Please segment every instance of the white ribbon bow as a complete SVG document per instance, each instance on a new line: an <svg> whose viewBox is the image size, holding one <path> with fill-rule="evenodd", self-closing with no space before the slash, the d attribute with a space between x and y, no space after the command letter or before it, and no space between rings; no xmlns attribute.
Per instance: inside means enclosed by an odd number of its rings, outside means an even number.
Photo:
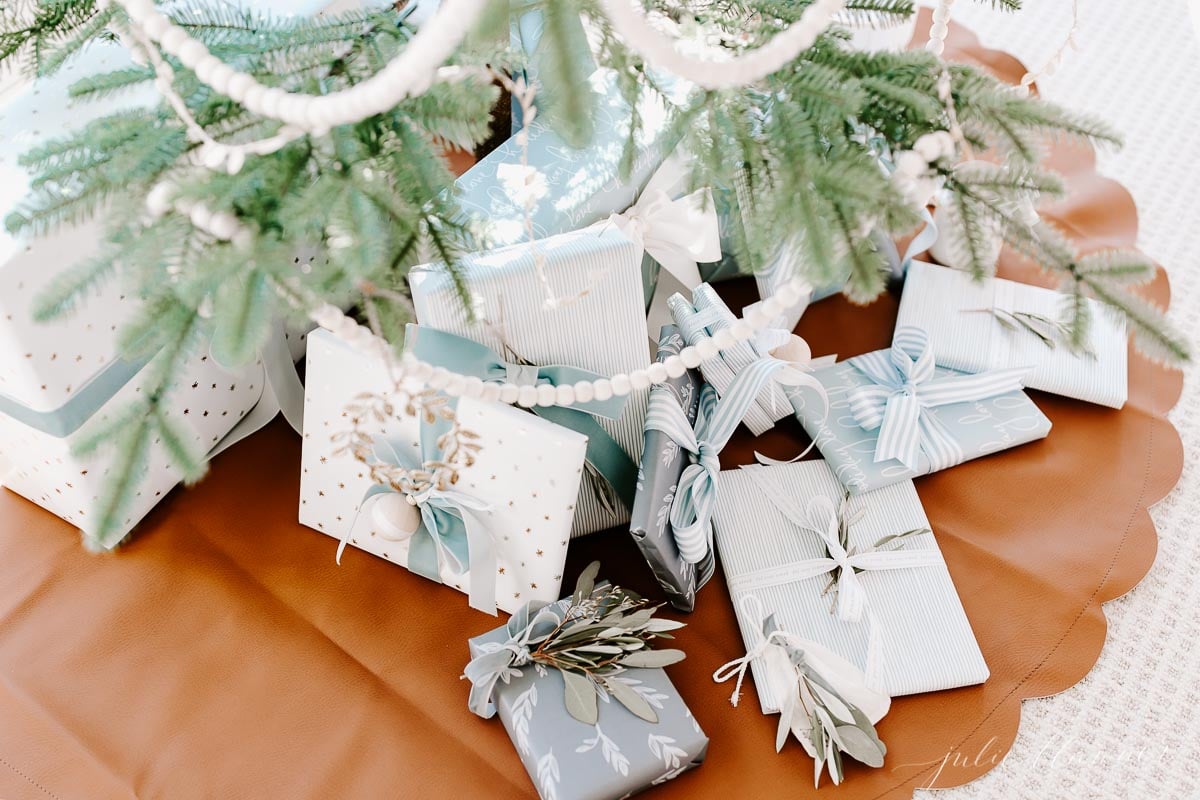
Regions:
<svg viewBox="0 0 1200 800"><path fill-rule="evenodd" d="M721 259L719 222L710 189L706 187L675 199L671 197L672 189L686 184L686 166L680 158L673 156L664 162L646 184L637 201L624 212L613 214L610 219L624 234L648 253L668 272L690 290L701 282L697 262L712 262Z"/></svg>

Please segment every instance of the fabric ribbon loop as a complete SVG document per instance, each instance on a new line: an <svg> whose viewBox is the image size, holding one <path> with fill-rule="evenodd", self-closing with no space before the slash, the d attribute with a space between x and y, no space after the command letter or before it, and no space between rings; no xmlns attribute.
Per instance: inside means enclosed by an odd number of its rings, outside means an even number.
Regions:
<svg viewBox="0 0 1200 800"><path fill-rule="evenodd" d="M635 203L625 211L610 216L610 221L688 289L694 288L701 280L697 263L715 262L721 259L719 220L709 188L699 189L676 199L671 198L673 188L687 184L687 167L681 159L674 157L665 160L648 182Z"/></svg>
<svg viewBox="0 0 1200 800"><path fill-rule="evenodd" d="M850 411L857 423L866 430L880 430L873 460L877 463L895 459L911 470L917 470L921 451L925 453L934 472L965 461L965 453L951 432L930 410L939 406L975 401L1022 389L1028 369L1004 369L969 375L936 376L934 354L925 331L914 327L898 328L891 348L854 358L848 361L872 382L848 393Z"/></svg>
<svg viewBox="0 0 1200 800"><path fill-rule="evenodd" d="M533 658L531 648L546 638L561 621L561 617L550 606L533 607L526 605L516 612L507 624L508 640L504 642L492 642L482 645L480 654L472 658L464 670L463 678L468 679L472 685L467 703L472 712L483 718L491 718L496 712L493 700L495 686L500 682L507 684L511 679L520 675L520 668L532 662Z"/></svg>
<svg viewBox="0 0 1200 800"><path fill-rule="evenodd" d="M454 489L441 489L431 486L406 498L419 512L420 524L414 531L406 532L409 546L406 567L411 571L436 582L442 583L441 570L443 565L455 576L469 575L469 603L472 608L494 615L496 611L497 552L493 534L485 517L492 507L482 500ZM402 448L383 438L375 442L375 456L379 461L409 470L421 469L421 465ZM430 430L433 426L422 424L421 453L424 460L436 460L436 435ZM371 500L394 491L390 486L376 484L367 490L359 507L359 516ZM336 559L339 564L358 519L357 515L340 538Z"/></svg>
<svg viewBox="0 0 1200 800"><path fill-rule="evenodd" d="M426 362L442 366L459 374L478 378L486 383L511 382L520 385L544 385L561 386L594 381L605 376L582 368L564 365L537 366L507 362L487 346L455 334L423 326L408 325L405 337L413 355ZM627 397L614 395L607 399L575 403L570 406L534 406L529 410L544 419L571 429L587 437L586 459L611 485L622 503L631 509L636 491L637 466L615 439L597 423L595 417L615 420L621 417Z"/></svg>

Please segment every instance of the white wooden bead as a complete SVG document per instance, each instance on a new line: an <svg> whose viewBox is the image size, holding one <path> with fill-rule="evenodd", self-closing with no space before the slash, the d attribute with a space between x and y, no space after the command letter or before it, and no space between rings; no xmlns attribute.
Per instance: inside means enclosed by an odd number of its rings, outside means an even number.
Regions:
<svg viewBox="0 0 1200 800"><path fill-rule="evenodd" d="M649 367L646 372L649 382L656 384L664 382L668 376L668 371L664 363L656 362Z"/></svg>
<svg viewBox="0 0 1200 800"><path fill-rule="evenodd" d="M786 307L779 298L778 294L774 294L765 299L759 307L763 313L763 316L765 320L764 325L784 311Z"/></svg>
<svg viewBox="0 0 1200 800"><path fill-rule="evenodd" d="M556 387L556 404L562 406L569 406L574 404L575 400L575 390L573 386L569 384L565 384Z"/></svg>
<svg viewBox="0 0 1200 800"><path fill-rule="evenodd" d="M212 215L209 224L209 231L216 238L227 241L232 239L237 232L239 227L238 221L233 215L226 213L217 213Z"/></svg>
<svg viewBox="0 0 1200 800"><path fill-rule="evenodd" d="M255 83L245 90L244 94L240 99L241 103L249 110L255 113L260 113L262 101L267 89L267 88L261 84Z"/></svg>
<svg viewBox="0 0 1200 800"><path fill-rule="evenodd" d="M579 381L574 386L576 401L580 403L587 403L592 401L595 396L595 392L593 384L589 381Z"/></svg>
<svg viewBox="0 0 1200 800"><path fill-rule="evenodd" d="M744 319L738 319L729 330L734 339L738 341L745 341L751 338L754 334L754 328Z"/></svg>
<svg viewBox="0 0 1200 800"><path fill-rule="evenodd" d="M687 367L683 359L678 355L672 355L665 360L664 364L667 375L671 378L677 378L683 375L686 371Z"/></svg>
<svg viewBox="0 0 1200 800"><path fill-rule="evenodd" d="M451 372L445 368L440 366L434 368L427 381L428 387L436 390L440 390L446 386L452 376Z"/></svg>
<svg viewBox="0 0 1200 800"><path fill-rule="evenodd" d="M765 300L763 302L747 310L744 317L744 322L751 326L755 329L759 329L765 326L769 319L768 315L764 309Z"/></svg>
<svg viewBox="0 0 1200 800"><path fill-rule="evenodd" d="M511 405L516 403L519 397L520 389L517 385L510 383L506 383L502 385L499 398L501 402Z"/></svg>
<svg viewBox="0 0 1200 800"><path fill-rule="evenodd" d="M203 230L207 231L213 214L203 204L198 204L192 208L189 215L190 221L194 226Z"/></svg>
<svg viewBox="0 0 1200 800"><path fill-rule="evenodd" d="M612 384L610 380L602 378L594 382L593 386L595 399L602 402L611 399L614 393Z"/></svg>
<svg viewBox="0 0 1200 800"><path fill-rule="evenodd" d="M701 361L706 361L715 357L718 353L718 348L711 338L705 337L697 341L694 347Z"/></svg>
<svg viewBox="0 0 1200 800"><path fill-rule="evenodd" d="M557 396L557 387L548 383L536 386L537 400L537 405L544 407L556 405Z"/></svg>
<svg viewBox="0 0 1200 800"><path fill-rule="evenodd" d="M477 376L466 376L462 390L461 396L467 398L479 398L485 385L481 379Z"/></svg>
<svg viewBox="0 0 1200 800"><path fill-rule="evenodd" d="M632 390L637 391L642 391L649 388L651 382L646 370L640 369L629 374L628 379Z"/></svg>
<svg viewBox="0 0 1200 800"><path fill-rule="evenodd" d="M223 95L228 96L230 83L237 73L232 68L225 64L219 62L208 77L208 83L213 90Z"/></svg>
<svg viewBox="0 0 1200 800"><path fill-rule="evenodd" d="M523 385L518 389L517 403L523 407L532 407L537 404L538 396L537 387L530 385Z"/></svg>
<svg viewBox="0 0 1200 800"><path fill-rule="evenodd" d="M277 119L280 105L285 98L286 92L276 88L268 88L264 93L261 102L261 113L265 116Z"/></svg>
<svg viewBox="0 0 1200 800"><path fill-rule="evenodd" d="M452 375L445 388L446 393L453 397L461 397L465 383L465 376L458 374Z"/></svg>
<svg viewBox="0 0 1200 800"><path fill-rule="evenodd" d="M415 379L423 382L433 373L433 366L425 361L415 360L407 371L410 376Z"/></svg>
<svg viewBox="0 0 1200 800"><path fill-rule="evenodd" d="M160 14L152 14L141 25L143 31L151 38L157 41L161 39L171 26L170 22L167 18Z"/></svg>
<svg viewBox="0 0 1200 800"><path fill-rule="evenodd" d="M255 83L254 79L250 76L244 73L238 72L232 77L227 88L227 93L229 97L240 102L246 94Z"/></svg>
<svg viewBox="0 0 1200 800"><path fill-rule="evenodd" d="M495 383L484 383L478 396L482 400L490 402L501 402L502 388L501 384Z"/></svg>
<svg viewBox="0 0 1200 800"><path fill-rule="evenodd" d="M687 346L680 352L679 357L681 362L686 368L693 369L699 366L700 362L704 360L698 348L694 346Z"/></svg>
<svg viewBox="0 0 1200 800"><path fill-rule="evenodd" d="M617 396L625 396L629 394L632 388L629 375L619 374L611 378L611 385L613 394Z"/></svg>
<svg viewBox="0 0 1200 800"><path fill-rule="evenodd" d="M711 338L717 350L723 350L733 345L736 340L732 332L728 327L715 332Z"/></svg>
<svg viewBox="0 0 1200 800"><path fill-rule="evenodd" d="M183 64L188 67L194 69L199 62L209 53L203 44L193 39L189 39L180 45L177 49L176 55Z"/></svg>

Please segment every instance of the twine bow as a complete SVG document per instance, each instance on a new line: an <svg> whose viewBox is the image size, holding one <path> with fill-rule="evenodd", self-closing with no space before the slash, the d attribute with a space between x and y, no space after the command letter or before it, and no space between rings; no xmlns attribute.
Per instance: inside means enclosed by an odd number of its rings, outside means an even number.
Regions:
<svg viewBox="0 0 1200 800"><path fill-rule="evenodd" d="M872 382L854 389L848 395L851 414L859 425L867 430L880 430L873 461L877 463L895 459L911 470L918 470L919 453L924 451L930 462L930 471L937 471L965 461L965 453L947 426L929 411L939 406L976 401L1021 389L1028 369L1004 369L980 373L936 377L934 354L925 331L914 327L897 328L891 349L856 357L848 361Z"/></svg>

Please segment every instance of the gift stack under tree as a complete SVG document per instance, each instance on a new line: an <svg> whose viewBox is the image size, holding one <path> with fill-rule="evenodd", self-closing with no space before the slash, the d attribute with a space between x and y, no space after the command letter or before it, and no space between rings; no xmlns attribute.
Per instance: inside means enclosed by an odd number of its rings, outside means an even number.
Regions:
<svg viewBox="0 0 1200 800"><path fill-rule="evenodd" d="M1146 268L1124 256L1065 254L1027 201L1057 185L1030 163L1011 175L998 165L961 164L984 143L1026 159L1025 137L1058 128L1103 138L1104 131L937 62L948 2L935 14L930 55L855 55L838 32L809 42L824 71L776 74L777 91L713 89L641 60L599 16L583 27L557 2L503 20L503 38L531 51L493 66L464 60L430 77L431 103L415 90L386 105L378 62L421 32L390 8L278 28L235 17L177 25L130 0L92 10L141 56L116 81L150 80L169 100L144 123L186 128L117 232L160 236L172 224L190 244L162 274L142 265L166 313L223 320L215 331L138 351L147 311L97 272L59 270L63 249L94 250L103 226L94 221L0 254L0 443L16 466L5 483L85 530L96 515L119 539L182 477L168 451L211 452L259 400L272 367L261 356L274 299L320 325L307 339L299 522L331 537L331 559L353 548L404 567L395 579L444 583L447 598L509 622L468 642L469 708L481 717L499 716L541 797L617 798L673 779L703 762L709 741L664 669L684 656L660 643L683 623L654 616L662 600L681 613L703 613L701 593L721 567L745 646L712 675L734 683L733 704L752 675L763 714L779 714L776 751L793 739L836 784L847 778L845 758L881 768L888 749L875 728L896 696L979 685L990 674L920 498L920 477L1045 439L1052 426L1026 387L1119 409L1127 398L1126 323L1167 351L1174 341L1109 288ZM843 359L813 352L793 331L807 305L837 289L860 301L882 292L889 268L905 282L891 346ZM662 593L646 601L598 579L593 565L564 599L565 560L575 538L633 536ZM512 91L519 129L455 181L423 147L476 144L487 130L455 118L491 106L493 80ZM67 156L104 161L80 142L49 145L23 162L42 170L14 228L30 232L51 216L53 193L89 184ZM1000 230L1073 280L1061 294L991 277L984 249ZM794 416L813 444L791 463L721 464L731 436L759 436ZM217 51L258 41L251 72L225 74L185 39L190 25ZM920 244L945 236L957 270L896 254L891 235L913 233ZM122 45L90 47L38 92L101 72ZM734 310L711 281L754 271L760 302ZM32 317L70 309L96 282L95 301L41 329ZM224 93L271 121L261 129L227 109ZM89 453L107 438L126 437L116 464ZM333 57L322 51L341 26L360 37ZM1002 102L1012 117L986 126L979 109ZM189 358L167 395L157 373ZM915 85L878 87L883 75L922 75ZM242 122L262 138L214 138ZM565 41L589 43L588 59L562 50ZM713 35L732 23L696 12ZM133 482L133 490L111 495L100 482ZM347 93L305 100L277 88L292 91ZM248 330L231 346L229 320ZM850 75L874 69L876 85ZM802 105L822 95L833 108Z"/></svg>

